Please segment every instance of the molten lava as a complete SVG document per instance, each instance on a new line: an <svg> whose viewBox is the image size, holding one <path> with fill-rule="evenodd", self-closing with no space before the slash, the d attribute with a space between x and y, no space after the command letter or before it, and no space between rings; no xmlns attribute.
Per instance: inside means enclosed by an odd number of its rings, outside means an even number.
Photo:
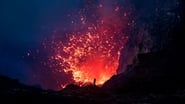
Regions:
<svg viewBox="0 0 185 104"><path fill-rule="evenodd" d="M96 84L99 85L103 84L104 82L108 80L111 76L116 74L116 70L118 67L120 52L124 45L128 37L123 35L123 34L116 31L104 25L101 25L96 27L94 26L88 27L88 31L83 33L76 33L70 34L67 43L62 43L57 45L56 54L54 57L60 64L66 74L67 73L72 72L73 77L75 82L81 85L88 83L93 82L94 79L96 79Z"/></svg>
<svg viewBox="0 0 185 104"><path fill-rule="evenodd" d="M80 85L84 85L89 83L93 83L93 80L96 79L96 85L101 85L106 81L112 76L115 75L119 64L119 60L121 51L124 47L126 42L127 42L128 38L123 32L124 26L123 20L116 14L121 9L117 7L114 9L113 7L113 12L115 12L113 15L113 13L109 15L105 16L99 16L102 17L97 19L94 23L89 22L88 24L87 22L87 18L86 18L82 16L84 18L80 18L81 23L85 28L82 30L77 31L67 34L66 39L65 41L60 40L58 41L54 40L53 51L54 49L54 55L52 55L51 59L56 61L57 65L61 66L60 67L60 70L62 70L67 74L71 73L73 78L74 83ZM64 88L66 86L64 85L60 85ZM123 17L125 16L120 16Z"/></svg>

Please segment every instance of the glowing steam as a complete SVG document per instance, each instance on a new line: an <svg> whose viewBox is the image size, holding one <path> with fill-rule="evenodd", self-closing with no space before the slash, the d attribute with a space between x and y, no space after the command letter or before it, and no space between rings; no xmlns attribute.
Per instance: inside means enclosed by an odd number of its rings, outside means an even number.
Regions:
<svg viewBox="0 0 185 104"><path fill-rule="evenodd" d="M55 60L60 69L58 70L62 70L67 74L71 73L73 78L72 78L75 84L82 85L89 84L87 83L92 83L94 79L96 79L96 83L97 85L101 85L106 81L112 76L115 75L119 64L119 60L121 51L124 47L128 39L128 36L123 33L125 27L124 27L126 22L122 20L126 20L125 13L121 13L124 15L120 16L119 17L120 12L120 8L119 6L115 6L115 8L112 8L112 11L104 13L105 14L101 13L101 9L105 12L105 9L102 9L105 6L101 4L97 7L99 11L96 11L96 14L91 14L94 15L98 15L96 19L94 17L93 23L88 21L88 18L85 16L80 16L81 26L86 27L81 30L77 31L67 34L66 39L65 41L59 40L57 39L53 40L53 43L52 50L54 50L54 54L52 55L51 60ZM61 85L63 89L64 88L66 84L65 85ZM71 22L74 23L74 21Z"/></svg>

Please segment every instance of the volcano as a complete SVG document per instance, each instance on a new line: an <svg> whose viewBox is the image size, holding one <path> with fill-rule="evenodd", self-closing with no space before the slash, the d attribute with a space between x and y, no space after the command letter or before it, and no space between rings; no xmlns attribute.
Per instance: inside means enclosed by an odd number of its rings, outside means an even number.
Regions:
<svg viewBox="0 0 185 104"><path fill-rule="evenodd" d="M75 104L129 104L133 103L146 104L172 103L174 104L185 103L185 70L184 60L185 58L184 33L185 35L184 5L182 0L166 0L162 1L156 0L107 0L85 0L81 2L77 0L79 4L79 8L72 8L70 13L64 10L67 14L55 15L62 10L58 8L65 2L72 2L68 0L52 0L56 2L49 6L56 8L52 12L53 15L48 15L49 9L45 10L47 16L44 15L43 40L38 39L38 43L33 45L39 46L34 48L24 46L18 42L19 48L17 48L17 41L11 36L10 40L1 36L0 46L2 46L0 50L0 73L5 74L5 76L0 76L0 103L27 103L62 104L60 103ZM5 10L0 10L3 15L0 18L2 25L2 34L9 35L15 32L18 34L28 34L29 31L25 28L16 28L22 21L17 22L13 21L10 17L14 16L17 12L10 16L9 11L11 7L8 5L7 9L3 6L1 7ZM16 1L17 2L11 6L21 7L16 4L23 4ZM45 26L52 16L53 21L48 22L49 27ZM16 24L11 29L9 22ZM17 14L22 14L24 10L21 5L22 11ZM6 5L6 0L1 3ZM37 41L37 38L34 37L33 41ZM20 41L25 39L19 37ZM25 25L36 26L29 24L23 24ZM13 76L13 79L6 76ZM7 15L8 20L4 19ZM6 31L12 29L6 34ZM39 1L33 2L37 4ZM9 14L4 15L5 12ZM56 7L55 3L59 6ZM25 4L23 7L26 8ZM51 23L56 26L51 25Z"/></svg>

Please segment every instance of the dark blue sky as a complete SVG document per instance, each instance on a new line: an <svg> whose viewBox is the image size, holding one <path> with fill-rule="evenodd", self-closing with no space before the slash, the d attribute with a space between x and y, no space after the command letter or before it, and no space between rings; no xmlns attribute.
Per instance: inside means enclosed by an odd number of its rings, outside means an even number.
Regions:
<svg viewBox="0 0 185 104"><path fill-rule="evenodd" d="M30 70L26 62L24 62L23 57L26 53L29 50L36 49L41 43L44 37L46 37L51 34L54 28L55 28L60 25L65 25L66 18L65 17L69 11L79 8L81 2L78 2L81 0L1 0L0 3L0 74L7 75L14 78L22 79L26 80L28 74Z"/></svg>

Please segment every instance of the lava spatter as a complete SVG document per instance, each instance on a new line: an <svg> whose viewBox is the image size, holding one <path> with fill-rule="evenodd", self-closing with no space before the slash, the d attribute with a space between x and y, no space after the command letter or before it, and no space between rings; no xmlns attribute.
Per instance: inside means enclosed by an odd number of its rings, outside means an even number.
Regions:
<svg viewBox="0 0 185 104"><path fill-rule="evenodd" d="M120 10L120 7L116 6L116 7L111 9L113 13L107 14L108 13L102 14L100 16L100 11L95 15L99 15L98 19L96 18L93 23L88 21L88 18L85 16L80 16L79 20L81 21L81 25L83 25L83 30L75 31L70 33L66 35L65 41L57 39L52 40L52 44L53 55L51 56L51 60L54 60L57 64L59 68L57 69L62 70L66 73L66 74L71 73L75 84L82 86L93 82L94 79L96 79L96 85L101 85L106 81L112 76L115 75L119 64L119 60L121 52L121 51L124 47L128 39L128 36L123 32L126 23L124 14L125 12L120 12L123 14L122 16L118 15ZM101 9L106 6L102 5L100 9ZM60 85L63 87L64 89L64 85ZM75 22L70 22L73 23Z"/></svg>

